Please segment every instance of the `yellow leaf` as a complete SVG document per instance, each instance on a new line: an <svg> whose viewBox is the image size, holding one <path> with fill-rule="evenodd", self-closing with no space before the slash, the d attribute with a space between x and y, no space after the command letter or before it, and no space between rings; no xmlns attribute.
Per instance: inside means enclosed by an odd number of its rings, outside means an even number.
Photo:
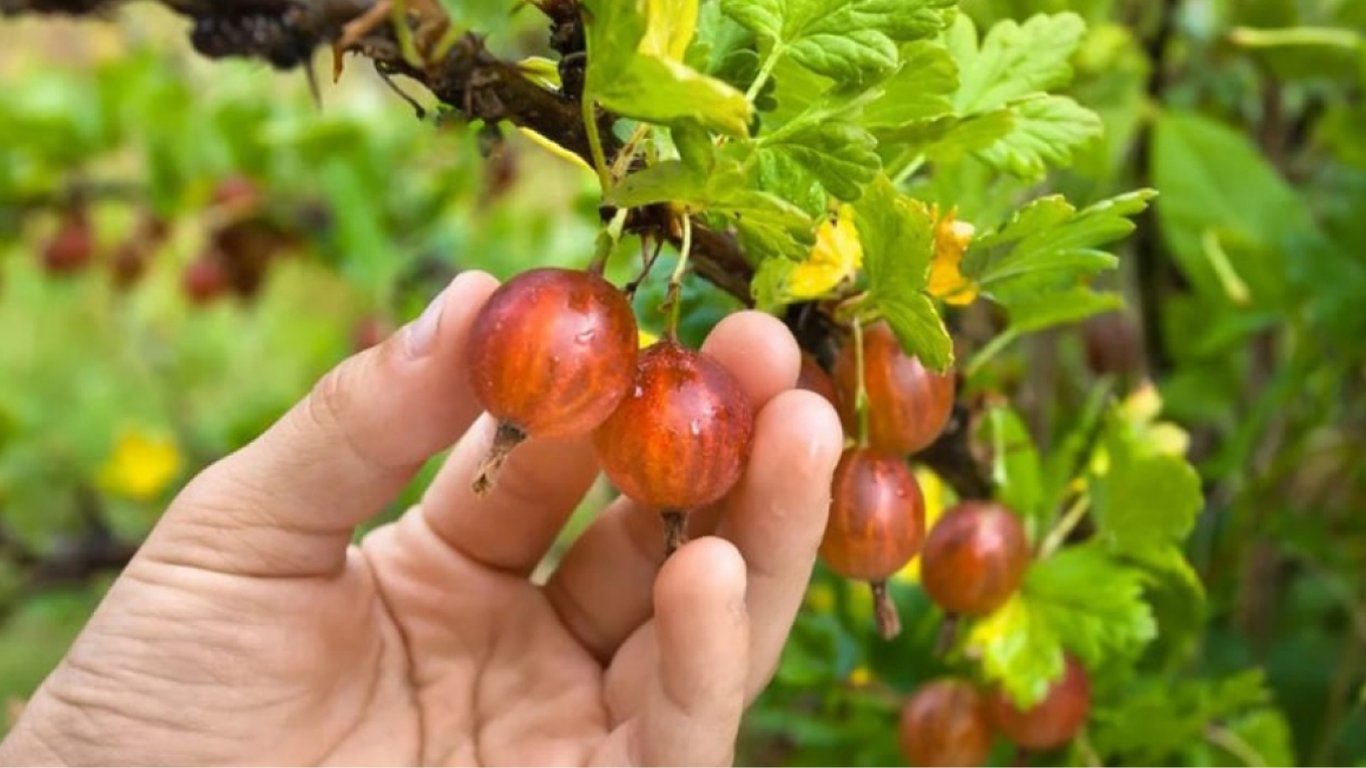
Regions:
<svg viewBox="0 0 1366 768"><path fill-rule="evenodd" d="M925 529L927 533L939 519L950 502L949 498L952 492L940 477L930 469L918 466L914 472L923 497L925 506ZM920 574L919 563L921 559L917 556L895 574L892 579L899 582L914 584L919 582Z"/></svg>
<svg viewBox="0 0 1366 768"><path fill-rule="evenodd" d="M594 173L592 166L579 155L553 141L539 133L529 128L519 126L518 131L531 141L555 155L589 172Z"/></svg>
<svg viewBox="0 0 1366 768"><path fill-rule="evenodd" d="M640 53L666 59L681 61L694 35L699 11L699 0L645 0L646 22L646 32L638 47Z"/></svg>
<svg viewBox="0 0 1366 768"><path fill-rule="evenodd" d="M793 299L812 299L825 296L841 283L853 276L862 265L862 250L855 225L854 212L850 205L842 205L835 220L825 220L817 230L815 243L807 259L793 268L787 278L786 295Z"/></svg>
<svg viewBox="0 0 1366 768"><path fill-rule="evenodd" d="M952 305L969 305L979 294L979 287L960 272L962 259L975 234L975 227L968 222L958 221L956 208L940 218L936 207L934 211L936 218L933 260L931 266L928 288L930 294Z"/></svg>
<svg viewBox="0 0 1366 768"><path fill-rule="evenodd" d="M99 474L100 483L109 493L140 501L149 501L157 498L178 475L182 464L182 458L177 446L172 439L138 428L123 431L116 440L114 448Z"/></svg>
<svg viewBox="0 0 1366 768"><path fill-rule="evenodd" d="M660 340L659 336L643 328L638 330L638 340L639 348L643 349L653 345Z"/></svg>

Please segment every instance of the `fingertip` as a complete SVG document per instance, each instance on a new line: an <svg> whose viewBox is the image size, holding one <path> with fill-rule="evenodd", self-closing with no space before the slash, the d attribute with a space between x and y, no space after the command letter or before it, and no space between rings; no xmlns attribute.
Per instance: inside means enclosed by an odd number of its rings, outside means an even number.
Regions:
<svg viewBox="0 0 1366 768"><path fill-rule="evenodd" d="M790 331L776 317L757 311L748 310L729 315L715 327L702 346L703 351L715 358L735 374L756 406L761 406L780 392L792 388L796 381L800 366L800 351Z"/></svg>
<svg viewBox="0 0 1366 768"><path fill-rule="evenodd" d="M669 609L723 601L742 611L747 579L747 569L741 553L730 541L714 536L705 536L687 543L666 560L656 581L655 604L665 614Z"/></svg>
<svg viewBox="0 0 1366 768"><path fill-rule="evenodd" d="M820 474L831 474L843 451L845 439L841 422L833 407L824 397L806 390L795 389L780 393L760 414L758 428L761 433L771 429L779 429L784 433L783 442L797 441L802 450L796 458L804 471Z"/></svg>

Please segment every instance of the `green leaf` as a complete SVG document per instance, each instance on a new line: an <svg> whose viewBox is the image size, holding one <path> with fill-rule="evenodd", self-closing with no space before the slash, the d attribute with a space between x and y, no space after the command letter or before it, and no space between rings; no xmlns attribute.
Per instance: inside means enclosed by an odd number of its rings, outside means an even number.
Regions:
<svg viewBox="0 0 1366 768"><path fill-rule="evenodd" d="M991 448L992 466L991 478L999 500L1026 520L1031 520L1038 514L1042 491L1040 460L1038 451L1024 421L1016 411L1006 406L991 406L981 424L985 444Z"/></svg>
<svg viewBox="0 0 1366 768"><path fill-rule="evenodd" d="M865 108L861 122L871 128L891 129L949 114L952 110L952 97L958 87L957 67L943 46L931 41L916 41L901 48L901 67L881 85L882 96Z"/></svg>
<svg viewBox="0 0 1366 768"><path fill-rule="evenodd" d="M882 145L899 145L906 151L922 154L935 161L951 163L961 159L966 155L988 149L1009 135L1014 126L1015 113L1008 108L967 117L949 115L909 123L895 127L879 127L873 131Z"/></svg>
<svg viewBox="0 0 1366 768"><path fill-rule="evenodd" d="M842 200L851 201L859 199L862 185L872 180L880 168L880 160L875 150L876 140L863 128L848 122L828 121L803 125L791 130L783 130L759 140L758 147L762 163L764 156L779 155L804 168L831 194Z"/></svg>
<svg viewBox="0 0 1366 768"><path fill-rule="evenodd" d="M705 200L706 186L705 170L687 165L682 161L671 161L660 162L625 177L612 188L606 196L605 202L611 205L624 208L632 208L667 202L701 203Z"/></svg>
<svg viewBox="0 0 1366 768"><path fill-rule="evenodd" d="M933 251L933 222L929 212L922 204L900 195L885 176L879 176L865 191L855 207L857 227L864 254L864 267L873 304L893 330L907 354L916 355L926 365L938 371L946 370L953 362L951 339L930 297L924 292Z"/></svg>
<svg viewBox="0 0 1366 768"><path fill-rule="evenodd" d="M1072 69L1069 63L1085 32L1085 21L1073 12L1053 15L1037 15L1020 24L1010 20L1002 21L991 28L978 48L975 30L965 16L960 16L950 35L950 49L958 63L961 86L955 98L955 107L962 114L977 113L997 108L1017 99L1066 85L1072 79Z"/></svg>
<svg viewBox="0 0 1366 768"><path fill-rule="evenodd" d="M715 131L736 136L746 136L750 119L750 106L742 93L722 80L704 75L671 56L683 32L690 36L697 10L692 6L693 22L651 23L668 10L667 3L642 0L585 0L588 64L585 83L585 97L622 116L659 124L694 121Z"/></svg>
<svg viewBox="0 0 1366 768"><path fill-rule="evenodd" d="M993 295L1006 310L1010 328L1017 333L1031 333L1059 325L1078 322L1094 315L1121 308L1124 303L1121 294L1110 292L1097 292L1087 287L1080 285L1058 291L1042 292L1031 290L1022 290Z"/></svg>
<svg viewBox="0 0 1366 768"><path fill-rule="evenodd" d="M1011 131L978 153L978 157L997 168L1026 179L1041 178L1050 167L1058 168L1070 166L1078 149L1101 136L1103 128L1099 115L1064 96L1038 95L1013 103L1010 108L1013 114Z"/></svg>
<svg viewBox="0 0 1366 768"><path fill-rule="evenodd" d="M997 611L974 624L967 639L968 653L980 656L985 677L1000 686L1022 709L1041 701L1051 683L1062 675L1064 648L1091 666L1115 656L1136 656L1141 647L1155 636L1156 628L1149 607L1142 600L1142 574L1119 563L1093 545L1070 547L1032 566L1019 592Z"/></svg>
<svg viewBox="0 0 1366 768"><path fill-rule="evenodd" d="M1047 624L1069 650L1092 666L1114 657L1134 657L1158 632L1150 607L1143 600L1144 574L1110 557L1097 545L1068 546L1048 558L1033 564L1027 576L1023 590L1037 611L1047 617Z"/></svg>
<svg viewBox="0 0 1366 768"><path fill-rule="evenodd" d="M1184 540L1194 526L1195 518L1203 504L1199 474L1183 458L1160 452L1153 446L1145 444L1131 426L1113 414L1107 420L1101 445L1105 450L1104 460L1094 467L1089 480L1098 538L1119 554L1144 552Z"/></svg>
<svg viewBox="0 0 1366 768"><path fill-rule="evenodd" d="M1140 190L1103 201L1079 212L1061 196L1051 196L1036 200L1020 211L998 231L981 236L965 255L962 272L988 290L993 283L1045 271L1080 277L1115 267L1115 257L1096 248L1128 235L1135 228L1130 218L1145 209L1155 193L1150 190Z"/></svg>
<svg viewBox="0 0 1366 768"><path fill-rule="evenodd" d="M788 55L807 69L845 83L863 83L884 74L896 66L898 59L897 44L934 35L944 27L955 0L722 0L723 11L762 39L770 48L770 56Z"/></svg>
<svg viewBox="0 0 1366 768"><path fill-rule="evenodd" d="M1163 190L1164 200L1157 210L1161 233L1185 275L1204 298L1224 297L1228 274L1220 274L1223 266L1248 287L1254 302L1277 298L1284 292L1287 247L1294 239L1313 236L1315 228L1308 206L1245 134L1195 114L1168 112L1158 120L1154 131L1152 167L1154 183ZM1240 241L1252 247L1238 248L1225 266L1211 260L1205 237L1213 231L1224 245Z"/></svg>

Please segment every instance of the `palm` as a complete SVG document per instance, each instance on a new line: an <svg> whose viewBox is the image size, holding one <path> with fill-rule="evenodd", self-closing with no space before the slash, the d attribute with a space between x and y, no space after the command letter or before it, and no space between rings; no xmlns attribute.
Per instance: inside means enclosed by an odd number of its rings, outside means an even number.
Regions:
<svg viewBox="0 0 1366 768"><path fill-rule="evenodd" d="M623 498L613 504L572 544L545 586L529 578L598 472L586 442L530 442L514 452L489 498L473 498L469 481L495 426L486 417L466 431L418 507L350 547L351 531L395 495L420 462L471 423L475 407L461 391L460 356L470 317L492 286L477 274L450 287L437 351L412 361L398 338L344 365L260 440L195 480L172 506L56 672L43 685L0 754L17 762L530 764L723 763L730 759L742 709L769 679L804 588L824 520L830 477L840 445L838 421L826 403L809 393L783 392L797 376L796 344L769 317L735 315L710 338L707 349L735 371L760 410L750 468L729 499L689 521L696 539L665 562L660 518Z"/></svg>

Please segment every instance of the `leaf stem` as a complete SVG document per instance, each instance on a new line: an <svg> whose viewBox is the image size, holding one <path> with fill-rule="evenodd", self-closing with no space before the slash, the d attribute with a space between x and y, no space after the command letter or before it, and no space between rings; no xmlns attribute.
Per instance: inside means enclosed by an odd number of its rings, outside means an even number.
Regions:
<svg viewBox="0 0 1366 768"><path fill-rule="evenodd" d="M1261 29L1245 27L1236 27L1228 33L1230 41L1239 46L1251 48L1260 48L1294 46L1325 46L1351 49L1361 47L1366 38L1351 30L1326 27L1301 26L1277 29Z"/></svg>
<svg viewBox="0 0 1366 768"><path fill-rule="evenodd" d="M971 378L988 362L1019 337L1012 329L1008 329L994 338L975 355L966 368L964 377Z"/></svg>
<svg viewBox="0 0 1366 768"><path fill-rule="evenodd" d="M585 95L581 102L581 107L586 135L595 171L598 175L602 192L606 194L611 188L612 184L599 131L594 100Z"/></svg>
<svg viewBox="0 0 1366 768"><path fill-rule="evenodd" d="M855 404L858 429L857 444L859 448L867 448L869 443L869 401L867 393L865 378L865 368L864 339L861 319L855 319L852 326L855 354L856 380L856 400Z"/></svg>
<svg viewBox="0 0 1366 768"><path fill-rule="evenodd" d="M1209 743L1226 751L1248 766L1259 768L1267 764L1265 758L1251 745L1237 733L1219 724L1209 723L1204 730L1204 737Z"/></svg>
<svg viewBox="0 0 1366 768"><path fill-rule="evenodd" d="M669 318L665 337L672 341L677 341L677 331L681 316L681 304L682 282L686 272L692 245L692 231L691 216L684 210L681 220L681 241L678 260L671 276L668 288L666 303L668 308Z"/></svg>
<svg viewBox="0 0 1366 768"><path fill-rule="evenodd" d="M390 19L399 48L401 56L405 62L411 66L417 67L422 66L423 61L417 49L412 35L412 31L407 21L407 0L392 0L390 7Z"/></svg>
<svg viewBox="0 0 1366 768"><path fill-rule="evenodd" d="M1042 560L1050 556L1063 545L1068 537L1084 517L1090 507L1090 498L1088 493L1079 496L1041 543L1038 554L1037 559Z"/></svg>
<svg viewBox="0 0 1366 768"><path fill-rule="evenodd" d="M774 47L769 53L755 79L751 84L745 94L746 100L752 105L760 92L771 76L783 52L782 46L775 43Z"/></svg>

